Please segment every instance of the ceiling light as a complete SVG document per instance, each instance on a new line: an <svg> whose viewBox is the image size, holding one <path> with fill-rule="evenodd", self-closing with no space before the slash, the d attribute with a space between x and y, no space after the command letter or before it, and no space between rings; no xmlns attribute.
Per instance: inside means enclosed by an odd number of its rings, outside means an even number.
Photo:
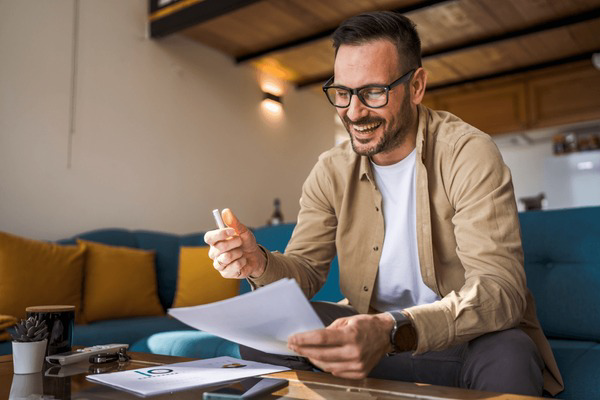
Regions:
<svg viewBox="0 0 600 400"><path fill-rule="evenodd" d="M278 96L268 92L263 92L264 98L262 102L262 106L268 111L272 113L282 113L282 100L281 96Z"/></svg>

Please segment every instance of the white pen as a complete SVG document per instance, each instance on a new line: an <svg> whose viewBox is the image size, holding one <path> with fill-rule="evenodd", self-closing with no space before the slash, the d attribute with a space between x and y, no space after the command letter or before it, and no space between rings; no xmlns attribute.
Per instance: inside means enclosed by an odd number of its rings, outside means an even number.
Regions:
<svg viewBox="0 0 600 400"><path fill-rule="evenodd" d="M219 209L214 209L212 212L216 223L219 229L223 229L226 228L226 227L222 219Z"/></svg>

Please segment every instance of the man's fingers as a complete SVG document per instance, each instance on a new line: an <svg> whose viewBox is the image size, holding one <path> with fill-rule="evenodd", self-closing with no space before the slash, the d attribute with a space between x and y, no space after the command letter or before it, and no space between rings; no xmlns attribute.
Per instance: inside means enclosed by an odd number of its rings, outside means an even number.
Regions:
<svg viewBox="0 0 600 400"><path fill-rule="evenodd" d="M224 270L226 267L226 265L221 264L218 260L218 258L215 258L213 262L213 265L216 270L220 272Z"/></svg>
<svg viewBox="0 0 600 400"><path fill-rule="evenodd" d="M239 248L235 248L231 250L223 253L217 256L216 259L220 265L228 266L230 264L236 260L240 259L243 255L243 251Z"/></svg>
<svg viewBox="0 0 600 400"><path fill-rule="evenodd" d="M220 272L223 277L231 279L239 279L243 278L243 268L247 265L247 261L245 257L243 257L233 262L228 265Z"/></svg>
<svg viewBox="0 0 600 400"><path fill-rule="evenodd" d="M235 237L230 237L225 240L222 240L211 245L209 251L208 256L213 260L221 255L231 251L234 251L239 248L241 252L242 241L239 236L233 236ZM221 262L225 261L230 262L227 260L222 259Z"/></svg>
<svg viewBox="0 0 600 400"><path fill-rule="evenodd" d="M244 233L248 231L245 225L242 224L233 213L230 209L226 208L222 212L222 216L223 220L227 226L233 228L238 235L242 235Z"/></svg>
<svg viewBox="0 0 600 400"><path fill-rule="evenodd" d="M221 241L223 241L230 237L236 236L236 231L232 228L222 229L212 230L205 233L204 238L205 243L211 246Z"/></svg>
<svg viewBox="0 0 600 400"><path fill-rule="evenodd" d="M347 326L351 319L350 317L342 317L333 321L326 329L338 329Z"/></svg>
<svg viewBox="0 0 600 400"><path fill-rule="evenodd" d="M297 346L291 345L290 349L302 356L307 358L316 360L322 363L345 362L358 358L357 349L346 346L322 347L324 346Z"/></svg>
<svg viewBox="0 0 600 400"><path fill-rule="evenodd" d="M293 335L288 338L288 344L299 346L331 346L342 345L346 342L344 339L344 331L337 329L321 329L317 330L300 333Z"/></svg>

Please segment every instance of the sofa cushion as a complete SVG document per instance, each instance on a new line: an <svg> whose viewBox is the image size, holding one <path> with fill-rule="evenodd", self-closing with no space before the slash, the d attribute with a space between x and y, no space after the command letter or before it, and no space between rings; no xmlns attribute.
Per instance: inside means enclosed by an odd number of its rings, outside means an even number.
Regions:
<svg viewBox="0 0 600 400"><path fill-rule="evenodd" d="M158 354L204 359L222 356L229 356L237 358L241 358L239 351L239 345L230 341L221 338L205 332L194 330L185 330L183 331L174 331L154 334L135 343L131 347L130 351L148 352Z"/></svg>
<svg viewBox="0 0 600 400"><path fill-rule="evenodd" d="M78 235L74 237L57 241L60 244L76 244L76 239L78 238L99 243L116 246L123 246L135 248L138 248L136 238L129 230L118 228L106 228L104 229L92 230Z"/></svg>
<svg viewBox="0 0 600 400"><path fill-rule="evenodd" d="M519 214L523 239L523 247L525 255L525 268L528 284L536 301L539 319L546 335L552 338L564 338L600 341L600 313L590 311L589 306L600 303L600 263L600 207L590 207L548 211L532 211Z"/></svg>
<svg viewBox="0 0 600 400"><path fill-rule="evenodd" d="M83 300L83 319L87 322L109 319L128 317L160 315L164 313L157 295L157 286L153 252L125 247L111 246L77 239L78 243L84 244L86 248L86 255Z"/></svg>
<svg viewBox="0 0 600 400"><path fill-rule="evenodd" d="M0 355L12 354L12 341L3 341L5 342L0 342Z"/></svg>
<svg viewBox="0 0 600 400"><path fill-rule="evenodd" d="M219 272L213 266L213 262L208 256L209 247L203 246L201 247L181 247L180 251L177 288L173 307L185 307L205 304L227 299L236 296L239 288L240 280L223 278Z"/></svg>
<svg viewBox="0 0 600 400"><path fill-rule="evenodd" d="M73 336L73 345L90 346L101 344L118 343L132 344L141 339L153 334L161 332L190 329L187 325L169 316L155 316L151 317L139 317L98 321L83 325L75 325Z"/></svg>
<svg viewBox="0 0 600 400"><path fill-rule="evenodd" d="M74 305L78 311L81 307L82 283L85 247L81 246L66 246L23 238L6 233L0 232L0 314L10 315L19 318L25 318L26 314L25 308L29 306L57 304Z"/></svg>
<svg viewBox="0 0 600 400"><path fill-rule="evenodd" d="M284 253L286 247L291 237L296 224L294 223L283 224L270 226L265 226L254 229L253 232L257 242L266 248L271 251L277 251L281 253Z"/></svg>
<svg viewBox="0 0 600 400"><path fill-rule="evenodd" d="M288 223L274 226L267 226L258 228L253 231L256 238L257 242L266 248L271 251L277 251L283 253L292 235L295 225L294 223ZM331 264L327 279L323 287L313 296L312 301L325 301L336 302L344 298L339 287L339 268L338 261L336 256Z"/></svg>
<svg viewBox="0 0 600 400"><path fill-rule="evenodd" d="M554 355L565 384L565 390L557 395L563 399L600 399L600 385L592 383L597 381L600 374L600 344L595 342L570 340L551 339L550 343L552 347Z"/></svg>
<svg viewBox="0 0 600 400"><path fill-rule="evenodd" d="M162 305L164 309L170 308L173 303L176 290L179 258L179 248L182 246L204 246L203 233L198 233L186 235L179 235L150 231L140 230L133 233L136 239L137 247L144 249L156 251L156 274L158 282L158 294Z"/></svg>

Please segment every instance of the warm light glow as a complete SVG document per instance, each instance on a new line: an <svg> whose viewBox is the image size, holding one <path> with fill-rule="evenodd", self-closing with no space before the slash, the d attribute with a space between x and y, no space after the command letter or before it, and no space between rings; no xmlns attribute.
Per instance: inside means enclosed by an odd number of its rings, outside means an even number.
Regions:
<svg viewBox="0 0 600 400"><path fill-rule="evenodd" d="M263 71L257 71L257 77L261 90L266 93L270 93L276 96L283 96L285 91L285 79L267 73Z"/></svg>
<svg viewBox="0 0 600 400"><path fill-rule="evenodd" d="M264 109L269 112L273 114L278 114L282 112L282 104L278 102L271 99L264 99L261 104Z"/></svg>
<svg viewBox="0 0 600 400"><path fill-rule="evenodd" d="M263 98L260 104L260 110L263 117L270 125L277 126L284 120L284 115L282 102L284 93L286 90L286 83L279 77L268 74L263 71L257 71L258 73L257 77L262 92Z"/></svg>
<svg viewBox="0 0 600 400"><path fill-rule="evenodd" d="M266 93L270 93L276 96L282 96L283 93L282 86L270 80L266 80L262 82L261 87L262 91Z"/></svg>
<svg viewBox="0 0 600 400"><path fill-rule="evenodd" d="M266 75L271 77L275 77L280 80L287 81L293 81L299 78L298 74L292 70L288 68L283 66L279 61L273 58L269 57L265 57L258 60L253 61L250 63L260 71L261 75Z"/></svg>

